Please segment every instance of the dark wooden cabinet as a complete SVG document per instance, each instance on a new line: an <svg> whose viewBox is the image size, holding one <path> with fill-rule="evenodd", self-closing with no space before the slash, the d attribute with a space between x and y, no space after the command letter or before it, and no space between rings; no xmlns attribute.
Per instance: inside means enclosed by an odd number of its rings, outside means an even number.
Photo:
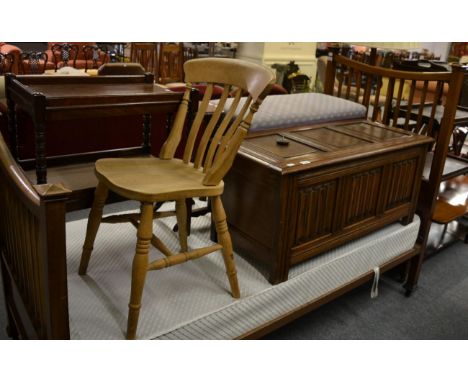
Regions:
<svg viewBox="0 0 468 382"><path fill-rule="evenodd" d="M225 179L226 187L223 198L235 250L267 271L270 282L275 283L287 280L289 267L400 219L405 224L412 220L415 210L425 157L432 139L368 122L354 122L292 129L282 132L255 134L246 138L231 170Z"/></svg>

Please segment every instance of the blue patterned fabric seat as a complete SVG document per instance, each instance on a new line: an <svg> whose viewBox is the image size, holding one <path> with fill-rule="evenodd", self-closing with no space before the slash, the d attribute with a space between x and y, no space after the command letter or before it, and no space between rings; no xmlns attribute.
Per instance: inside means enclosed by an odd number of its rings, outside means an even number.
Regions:
<svg viewBox="0 0 468 382"><path fill-rule="evenodd" d="M254 117L251 126L250 131L256 131L322 123L349 119L366 118L366 108L360 104L340 98L319 93L298 93L300 94L274 95L267 96L261 107ZM228 109L233 99L227 99L225 109ZM238 110L240 110L244 100L241 100Z"/></svg>

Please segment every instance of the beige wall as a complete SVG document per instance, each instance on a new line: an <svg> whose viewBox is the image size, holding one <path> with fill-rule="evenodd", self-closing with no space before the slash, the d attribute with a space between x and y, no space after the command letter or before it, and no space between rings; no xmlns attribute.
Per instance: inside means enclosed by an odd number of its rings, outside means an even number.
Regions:
<svg viewBox="0 0 468 382"><path fill-rule="evenodd" d="M285 64L292 60L299 65L301 72L311 77L311 86L313 89L316 75L316 60L315 53L317 42L243 42L238 44L236 57L242 59L264 64L270 66L275 63Z"/></svg>

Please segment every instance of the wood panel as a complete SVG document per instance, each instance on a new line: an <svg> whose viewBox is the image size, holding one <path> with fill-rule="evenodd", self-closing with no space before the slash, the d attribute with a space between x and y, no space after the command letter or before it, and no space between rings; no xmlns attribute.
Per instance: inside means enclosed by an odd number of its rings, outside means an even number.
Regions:
<svg viewBox="0 0 468 382"><path fill-rule="evenodd" d="M17 338L42 339L69 339L68 300L66 272L65 225L65 204L69 191L60 186L49 184L33 187L11 156L2 138L0 136L0 173L2 180L0 188L0 249L2 273L10 336Z"/></svg>
<svg viewBox="0 0 468 382"><path fill-rule="evenodd" d="M377 214L377 203L382 191L381 188L383 169L381 166L367 171L357 173L350 176L346 180L346 193L344 196L344 210L340 211L343 217L343 227L349 226L358 222L364 220Z"/></svg>
<svg viewBox="0 0 468 382"><path fill-rule="evenodd" d="M308 187L301 188L298 192L297 217L294 245L298 245L321 237L332 233L333 218L334 214L338 179L333 180Z"/></svg>
<svg viewBox="0 0 468 382"><path fill-rule="evenodd" d="M387 209L393 208L404 203L410 202L412 197L412 188L417 169L417 160L414 158L398 162L392 164L392 172L390 177L392 181L389 187L388 198L386 206Z"/></svg>

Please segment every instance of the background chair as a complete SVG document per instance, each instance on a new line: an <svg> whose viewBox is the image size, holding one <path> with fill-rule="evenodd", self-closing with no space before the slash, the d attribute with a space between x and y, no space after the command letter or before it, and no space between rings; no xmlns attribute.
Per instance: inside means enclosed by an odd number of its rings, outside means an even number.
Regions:
<svg viewBox="0 0 468 382"><path fill-rule="evenodd" d="M65 66L70 66L79 69L86 69L88 60L92 60L92 57L87 60L87 59L84 48L86 46L97 46L95 42L48 42L48 50L45 52L48 54L50 65L48 65L47 69L53 69L57 70ZM99 54L98 65L105 63L107 55L103 52L108 50L107 48L99 46Z"/></svg>
<svg viewBox="0 0 468 382"><path fill-rule="evenodd" d="M90 45L84 45L82 48L85 60L85 73L90 69L98 69L102 65L109 62L109 52L106 46Z"/></svg>
<svg viewBox="0 0 468 382"><path fill-rule="evenodd" d="M418 242L421 246L421 256L414 260L410 269L406 286L408 295L416 283L425 251L441 182L446 181L459 175L468 173L468 162L447 156L457 111L457 107L465 73L464 69L456 64L451 72L412 72L389 69L363 64L334 53L327 66L325 88L325 94L340 96L362 104L369 110L374 109L368 117L374 121L378 119L379 105L383 103L381 121L387 125L430 136L435 139L435 146L426 159L426 166L423 176L417 211L421 219L421 224L418 236ZM430 81L435 84L435 96L432 102L427 102L426 96ZM415 103L417 81L424 83L420 101ZM445 86L448 86L445 106L441 109L438 101L442 96ZM355 79L356 94L351 94L350 89L352 81L350 79ZM382 95L383 77L388 79L386 92ZM406 100L403 96L406 83L409 83L409 93Z"/></svg>
<svg viewBox="0 0 468 382"><path fill-rule="evenodd" d="M183 75L184 51L184 47L183 43L159 43L159 69L158 82L163 84L174 83L179 83L184 81Z"/></svg>
<svg viewBox="0 0 468 382"><path fill-rule="evenodd" d="M9 68L10 72L17 74L18 70L19 56L21 52L21 49L14 45L3 43L5 42L0 42L0 53L4 55L10 54L13 58L12 66L13 67Z"/></svg>
<svg viewBox="0 0 468 382"><path fill-rule="evenodd" d="M48 55L44 52L25 52L20 54L19 71L22 74L43 74L46 69L48 61Z"/></svg>
<svg viewBox="0 0 468 382"><path fill-rule="evenodd" d="M13 55L8 53L0 53L0 74L11 72L13 67L14 59Z"/></svg>
<svg viewBox="0 0 468 382"><path fill-rule="evenodd" d="M232 246L221 198L224 186L222 180L232 163L254 115L266 94L264 90L273 79L273 74L262 66L233 59L208 58L187 61L184 66L187 86L170 134L161 151L159 158L104 159L96 161L96 174L99 180L89 219L79 272L82 276L86 273L95 238L101 221L120 222L125 218L138 227L136 251L133 263L131 291L127 329L127 339L135 338L144 284L147 271L161 269L195 259L218 250L222 251L233 298L240 296L232 250ZM187 216L186 200L195 197L209 197L212 207L212 214L220 244L192 250L188 250L186 223ZM154 211L154 203L175 200L179 229L180 253L174 253L152 233L152 219L159 216ZM141 213L102 220L103 207L109 190L129 199L138 200L141 205ZM174 159L175 153L180 141L189 106L189 98L193 83L208 83L207 88L191 126L182 159ZM224 90L217 107L212 113L197 148L195 144L201 124L206 115L214 83L221 84ZM149 263L148 256L150 242L166 256ZM223 115L223 110L232 86L239 88L229 110ZM236 118L232 118L242 97L242 91L247 91L249 95Z"/></svg>
<svg viewBox="0 0 468 382"><path fill-rule="evenodd" d="M196 46L190 47L183 46L183 61L185 62L191 59L198 58L198 50Z"/></svg>
<svg viewBox="0 0 468 382"><path fill-rule="evenodd" d="M55 72L60 68L64 67L69 66L76 68L76 63L78 56L79 50L79 46L75 44L64 43L62 44L58 43L51 46L51 56L55 66Z"/></svg>
<svg viewBox="0 0 468 382"><path fill-rule="evenodd" d="M157 45L154 43L140 43L131 43L130 61L134 63L138 63L142 65L145 71L149 72L154 73L157 79L158 68L157 53Z"/></svg>

